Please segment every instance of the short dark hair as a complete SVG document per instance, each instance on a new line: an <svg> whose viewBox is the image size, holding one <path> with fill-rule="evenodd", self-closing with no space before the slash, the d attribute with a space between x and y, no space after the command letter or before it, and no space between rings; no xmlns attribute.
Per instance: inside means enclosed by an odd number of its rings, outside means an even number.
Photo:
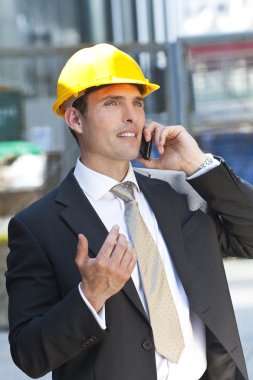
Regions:
<svg viewBox="0 0 253 380"><path fill-rule="evenodd" d="M87 89L83 95L78 98L73 102L72 107L76 108L83 116L87 110L87 96L88 94L97 90L105 86L94 86L92 87ZM75 132L70 128L69 128L72 135L75 139L79 146L79 143Z"/></svg>

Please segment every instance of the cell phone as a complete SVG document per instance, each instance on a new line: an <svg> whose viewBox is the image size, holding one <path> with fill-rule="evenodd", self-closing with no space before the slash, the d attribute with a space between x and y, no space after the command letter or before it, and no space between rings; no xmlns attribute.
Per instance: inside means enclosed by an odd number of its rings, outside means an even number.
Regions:
<svg viewBox="0 0 253 380"><path fill-rule="evenodd" d="M141 156L146 160L149 160L151 154L152 146L152 138L148 143L145 139L144 135L142 133L142 138L141 142L140 151Z"/></svg>

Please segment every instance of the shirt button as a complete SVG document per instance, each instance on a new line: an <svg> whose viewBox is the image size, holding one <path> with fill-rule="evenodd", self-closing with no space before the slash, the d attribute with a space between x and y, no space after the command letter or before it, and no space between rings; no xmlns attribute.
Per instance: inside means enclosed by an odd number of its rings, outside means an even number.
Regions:
<svg viewBox="0 0 253 380"><path fill-rule="evenodd" d="M145 340L144 342L143 340L142 346L145 350L149 350L152 349L153 345L151 341L149 340Z"/></svg>

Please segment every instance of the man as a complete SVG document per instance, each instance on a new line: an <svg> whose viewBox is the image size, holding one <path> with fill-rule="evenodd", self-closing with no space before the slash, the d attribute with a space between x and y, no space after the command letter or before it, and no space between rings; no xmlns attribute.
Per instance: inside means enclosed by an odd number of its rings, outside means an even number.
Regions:
<svg viewBox="0 0 253 380"><path fill-rule="evenodd" d="M53 370L53 379L68 380L187 380L237 380L248 379L246 368L222 261L222 255L253 258L253 189L234 175L223 161L201 151L196 142L181 126L164 127L153 121L145 127L144 97L159 87L146 79L135 61L123 52L106 43L79 51L68 61L59 78L57 99L53 110L64 118L80 147L80 156L75 167L58 188L15 216L10 222L7 285L9 296L10 344L14 361L28 375L35 378ZM186 197L176 192L167 182L134 173L130 161L138 156L142 135L148 143L152 138L160 154L158 159L140 160L148 168L184 171L190 184L209 205L209 214L189 209ZM148 288L142 264L146 254L153 256L146 261L159 263L159 270L151 268L152 285ZM133 214L132 201L122 199L117 190L121 183L126 191L130 187L138 205ZM165 337L172 323L167 321L166 313L173 309L173 328L160 349L160 335ZM158 298L153 299L154 309L149 295L162 278L163 282L158 291ZM165 305L168 297L161 297L164 286L170 294L169 311ZM158 328L153 316L155 312L164 319ZM144 256L140 254L139 238L143 238ZM144 233L133 234L141 222ZM132 229L130 213L137 223ZM167 348L175 354L167 357ZM178 338L173 338L176 329Z"/></svg>

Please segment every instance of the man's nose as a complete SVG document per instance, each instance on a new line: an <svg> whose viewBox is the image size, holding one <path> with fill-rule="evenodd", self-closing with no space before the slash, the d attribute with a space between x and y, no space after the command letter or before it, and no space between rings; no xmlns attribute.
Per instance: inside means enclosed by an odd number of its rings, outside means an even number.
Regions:
<svg viewBox="0 0 253 380"><path fill-rule="evenodd" d="M124 107L124 122L131 123L133 123L137 121L138 120L138 116L136 108L131 104L126 104Z"/></svg>

